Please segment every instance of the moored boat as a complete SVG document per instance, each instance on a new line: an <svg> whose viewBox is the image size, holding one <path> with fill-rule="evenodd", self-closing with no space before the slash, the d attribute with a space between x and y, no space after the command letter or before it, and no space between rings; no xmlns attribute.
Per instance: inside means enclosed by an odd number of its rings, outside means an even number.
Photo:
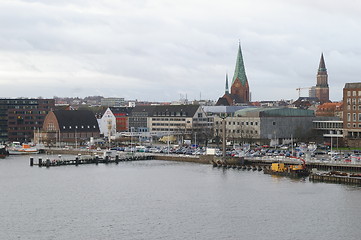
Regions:
<svg viewBox="0 0 361 240"><path fill-rule="evenodd" d="M283 176L296 177L306 177L310 175L310 171L306 168L305 162L303 159L299 158L296 158L303 162L303 164L295 165L291 165L287 166L283 163L272 163L272 165L270 169L264 169L264 173L266 174L270 174Z"/></svg>
<svg viewBox="0 0 361 240"><path fill-rule="evenodd" d="M6 146L2 145L0 145L0 158L4 158L8 155L9 155L8 151L6 150Z"/></svg>
<svg viewBox="0 0 361 240"><path fill-rule="evenodd" d="M8 153L11 155L16 155L31 154L35 154L39 153L38 149L29 145L30 144L24 144L20 145L20 143L16 142L15 141L12 145L7 148Z"/></svg>

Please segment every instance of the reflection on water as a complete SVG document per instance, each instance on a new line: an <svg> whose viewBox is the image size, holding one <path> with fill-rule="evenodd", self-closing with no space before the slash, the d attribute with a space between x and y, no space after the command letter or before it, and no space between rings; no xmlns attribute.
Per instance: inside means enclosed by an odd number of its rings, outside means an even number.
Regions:
<svg viewBox="0 0 361 240"><path fill-rule="evenodd" d="M294 179L278 176L267 175L257 171L248 171L233 169L213 168L209 165L162 161L150 161L122 162L118 164L69 166L49 168L29 167L29 157L11 157L0 160L0 227L0 239L272 239L358 239L361 231L357 226L361 209L361 187L321 183L312 183L305 179Z"/></svg>

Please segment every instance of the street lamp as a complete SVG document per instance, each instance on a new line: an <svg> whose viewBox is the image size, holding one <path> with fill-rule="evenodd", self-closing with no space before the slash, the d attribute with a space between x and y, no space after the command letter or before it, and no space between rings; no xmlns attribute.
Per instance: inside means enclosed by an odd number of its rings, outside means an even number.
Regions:
<svg viewBox="0 0 361 240"><path fill-rule="evenodd" d="M222 120L222 128L223 126L222 133L222 155L224 161L226 157L226 123L225 119L228 117L225 116L221 116Z"/></svg>

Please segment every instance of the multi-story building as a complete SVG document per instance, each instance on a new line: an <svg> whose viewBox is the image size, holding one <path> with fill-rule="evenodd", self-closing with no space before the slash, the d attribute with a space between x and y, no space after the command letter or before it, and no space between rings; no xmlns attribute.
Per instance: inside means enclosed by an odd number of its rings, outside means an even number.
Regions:
<svg viewBox="0 0 361 240"><path fill-rule="evenodd" d="M54 99L0 99L0 142L10 141L14 141L27 142L32 140L34 136L34 131L41 128L43 124L45 116L53 109L54 109L55 103Z"/></svg>
<svg viewBox="0 0 361 240"><path fill-rule="evenodd" d="M150 136L162 136L171 135L179 137L179 139L191 139L196 138L200 141L204 141L212 137L212 133L211 131L213 123L213 117L207 116L202 107L198 105L158 105L154 106L136 106L133 110L129 119L129 128L136 132L149 132Z"/></svg>
<svg viewBox="0 0 361 240"><path fill-rule="evenodd" d="M285 143L293 138L299 138L306 134L312 130L312 121L315 120L314 111L301 109L287 108L244 108L244 109L236 111L234 115L229 117L216 116L214 120L214 130L215 138L223 136L223 124L226 124L225 128L226 130L226 137L228 141L261 143L274 144Z"/></svg>
<svg viewBox="0 0 361 240"><path fill-rule="evenodd" d="M345 141L348 146L354 146L361 147L361 83L346 83L343 92L343 121Z"/></svg>
<svg viewBox="0 0 361 240"><path fill-rule="evenodd" d="M125 104L125 99L123 98L102 98L101 101L101 106L114 107L124 106Z"/></svg>
<svg viewBox="0 0 361 240"><path fill-rule="evenodd" d="M106 110L99 121L99 126L101 134L104 134L104 136L108 136L109 134L114 137L116 132L123 132L128 131L128 118L132 108L126 107L110 107L106 109Z"/></svg>

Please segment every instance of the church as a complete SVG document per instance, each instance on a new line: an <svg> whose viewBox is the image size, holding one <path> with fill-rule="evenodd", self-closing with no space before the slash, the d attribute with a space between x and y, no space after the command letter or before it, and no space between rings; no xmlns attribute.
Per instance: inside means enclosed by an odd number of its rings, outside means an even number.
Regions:
<svg viewBox="0 0 361 240"><path fill-rule="evenodd" d="M226 74L226 81L225 94L221 97L217 101L216 105L220 106L224 106L243 105L250 103L250 95L249 86L245 70L242 53L241 49L241 45L239 43L239 47L237 57L235 70L231 86L231 90L229 93L228 76Z"/></svg>

